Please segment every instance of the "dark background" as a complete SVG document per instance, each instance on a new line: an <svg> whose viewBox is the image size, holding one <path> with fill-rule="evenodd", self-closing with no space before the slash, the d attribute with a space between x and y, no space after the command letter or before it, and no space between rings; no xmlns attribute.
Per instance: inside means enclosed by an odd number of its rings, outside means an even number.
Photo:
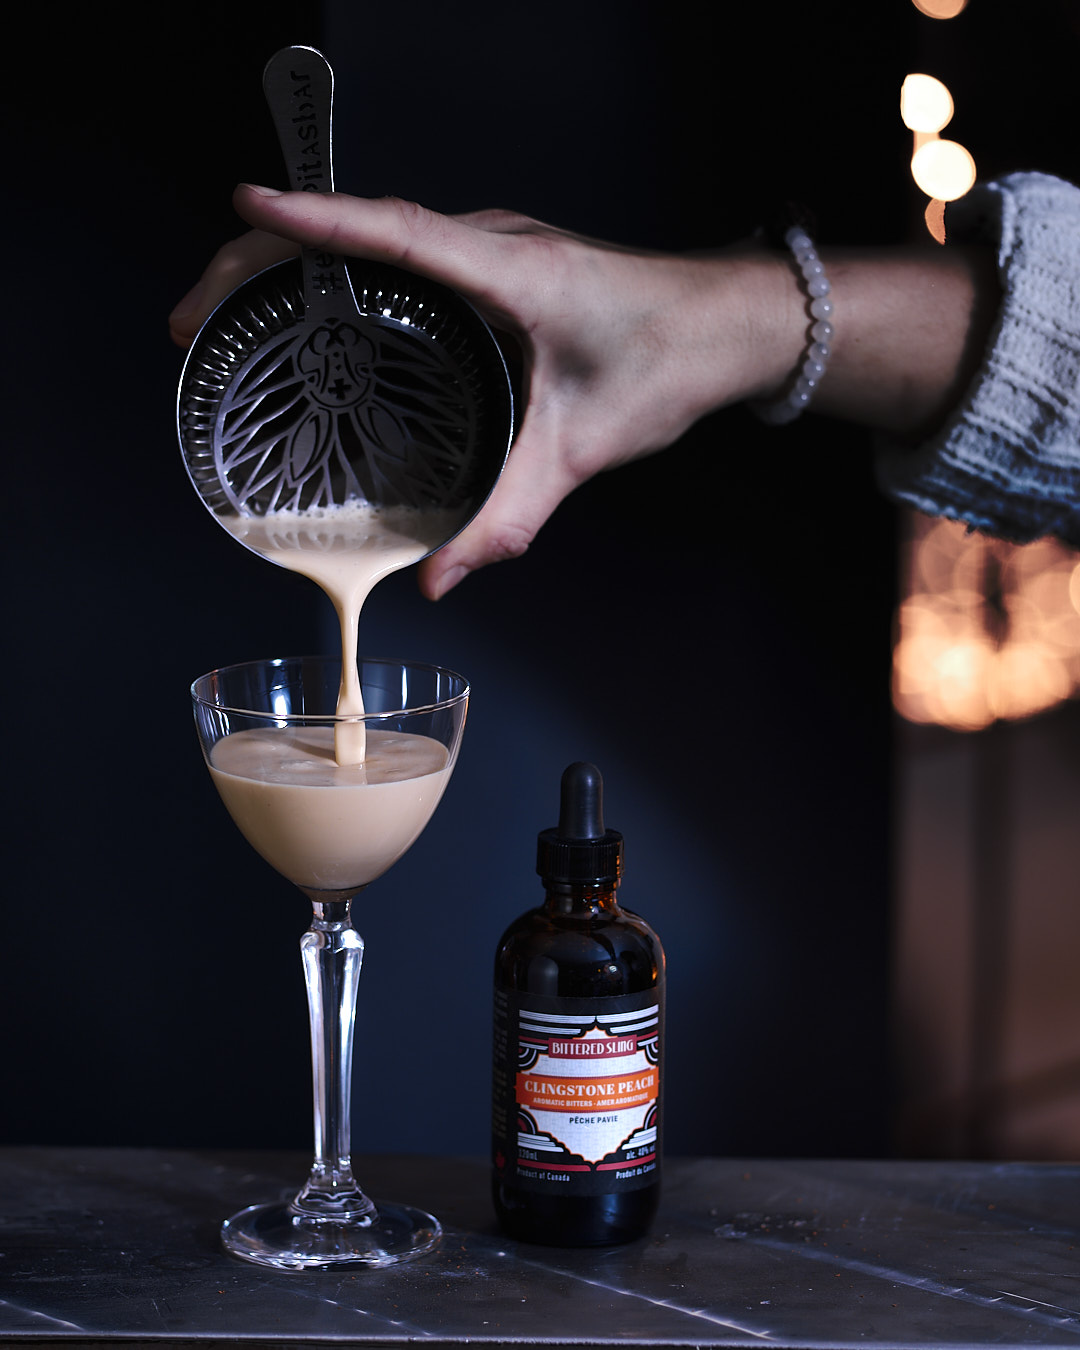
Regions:
<svg viewBox="0 0 1080 1350"><path fill-rule="evenodd" d="M937 25L900 0L736 7L606 0L515 7L492 3L336 4L184 5L143 33L124 20L27 17L7 95L17 122L6 212L5 337L9 824L4 976L0 986L6 1143L308 1146L311 1137L307 1034L297 947L307 904L242 843L215 797L197 749L185 690L203 670L238 660L334 647L326 606L312 584L252 557L216 526L191 492L175 445L174 402L181 357L166 339L165 317L222 240L241 231L228 202L235 181L280 182L279 156L259 88L265 58L291 41L320 45L337 71L336 173L342 190L405 195L447 211L502 204L619 243L676 249L710 246L744 234L788 199L811 206L821 243L900 242L915 231L922 204L906 173L911 140L898 120L899 83L914 68L940 75L958 96L952 133L973 151L982 176L1027 166L1076 175L1066 147L1076 42L1063 5L975 0L960 20ZM457 776L426 835L356 906L368 953L359 1006L354 1122L356 1149L477 1153L486 1149L490 961L501 928L541 897L533 869L536 830L554 823L560 770L573 759L594 759L605 773L609 822L627 837L624 901L658 928L669 954L668 1145L673 1152L876 1155L892 1147L887 989L890 880L888 663L895 566L895 512L875 493L868 437L812 417L776 433L737 408L703 421L673 450L588 483L563 506L524 559L484 570L432 607L407 573L381 585L365 611L361 644L371 652L440 661L469 675L475 695Z"/></svg>

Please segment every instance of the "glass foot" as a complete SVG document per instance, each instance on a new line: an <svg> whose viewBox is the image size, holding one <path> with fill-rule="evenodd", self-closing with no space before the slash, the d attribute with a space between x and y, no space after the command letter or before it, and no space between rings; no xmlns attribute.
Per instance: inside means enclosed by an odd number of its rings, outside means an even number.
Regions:
<svg viewBox="0 0 1080 1350"><path fill-rule="evenodd" d="M366 1219L321 1218L300 1213L287 1202L248 1207L224 1222L220 1233L225 1250L244 1260L279 1269L347 1268L351 1266L382 1267L409 1260L434 1249L442 1233L437 1219L418 1209L403 1205L379 1204L375 1212Z"/></svg>

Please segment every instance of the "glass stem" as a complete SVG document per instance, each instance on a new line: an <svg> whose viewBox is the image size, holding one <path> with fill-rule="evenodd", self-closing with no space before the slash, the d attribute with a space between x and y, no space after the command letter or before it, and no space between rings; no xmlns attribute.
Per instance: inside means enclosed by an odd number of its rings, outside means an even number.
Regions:
<svg viewBox="0 0 1080 1350"><path fill-rule="evenodd" d="M291 1207L301 1215L354 1222L375 1215L375 1207L357 1185L351 1170L350 1112L352 1054L356 999L364 946L350 919L351 896L331 900L312 897L313 921L300 943L309 1007L313 1077L315 1156L310 1176Z"/></svg>

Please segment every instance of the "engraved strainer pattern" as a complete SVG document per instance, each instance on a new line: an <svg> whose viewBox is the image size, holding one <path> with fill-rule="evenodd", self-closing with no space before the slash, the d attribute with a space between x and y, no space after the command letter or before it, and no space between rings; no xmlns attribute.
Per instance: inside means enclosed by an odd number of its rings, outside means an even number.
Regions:
<svg viewBox="0 0 1080 1350"><path fill-rule="evenodd" d="M425 281L423 298L414 295L416 279L389 267L353 262L349 268L359 310L314 326L305 323L300 266L288 262L263 273L235 291L207 326L190 354L180 406L181 438L194 484L214 513L246 515L332 505L359 498L377 505L458 507L486 489L485 388L491 381L477 354L489 351L492 343L477 343L460 308L441 305L440 289Z"/></svg>

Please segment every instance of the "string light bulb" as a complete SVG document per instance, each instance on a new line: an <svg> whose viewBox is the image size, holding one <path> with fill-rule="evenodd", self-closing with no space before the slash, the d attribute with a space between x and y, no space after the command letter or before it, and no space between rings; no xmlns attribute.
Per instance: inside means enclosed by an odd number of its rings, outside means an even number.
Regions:
<svg viewBox="0 0 1080 1350"><path fill-rule="evenodd" d="M955 17L965 9L968 0L912 0L915 8L928 17L941 20L948 19Z"/></svg>
<svg viewBox="0 0 1080 1350"><path fill-rule="evenodd" d="M965 147L954 141L936 138L924 142L914 154L911 163L911 173L917 185L928 197L945 202L954 201L969 191L976 181L976 167L973 157Z"/></svg>
<svg viewBox="0 0 1080 1350"><path fill-rule="evenodd" d="M935 77L923 74L909 74L903 82L900 99L901 116L904 123L911 131L925 133L939 133L953 117L954 105L952 96L946 85Z"/></svg>

